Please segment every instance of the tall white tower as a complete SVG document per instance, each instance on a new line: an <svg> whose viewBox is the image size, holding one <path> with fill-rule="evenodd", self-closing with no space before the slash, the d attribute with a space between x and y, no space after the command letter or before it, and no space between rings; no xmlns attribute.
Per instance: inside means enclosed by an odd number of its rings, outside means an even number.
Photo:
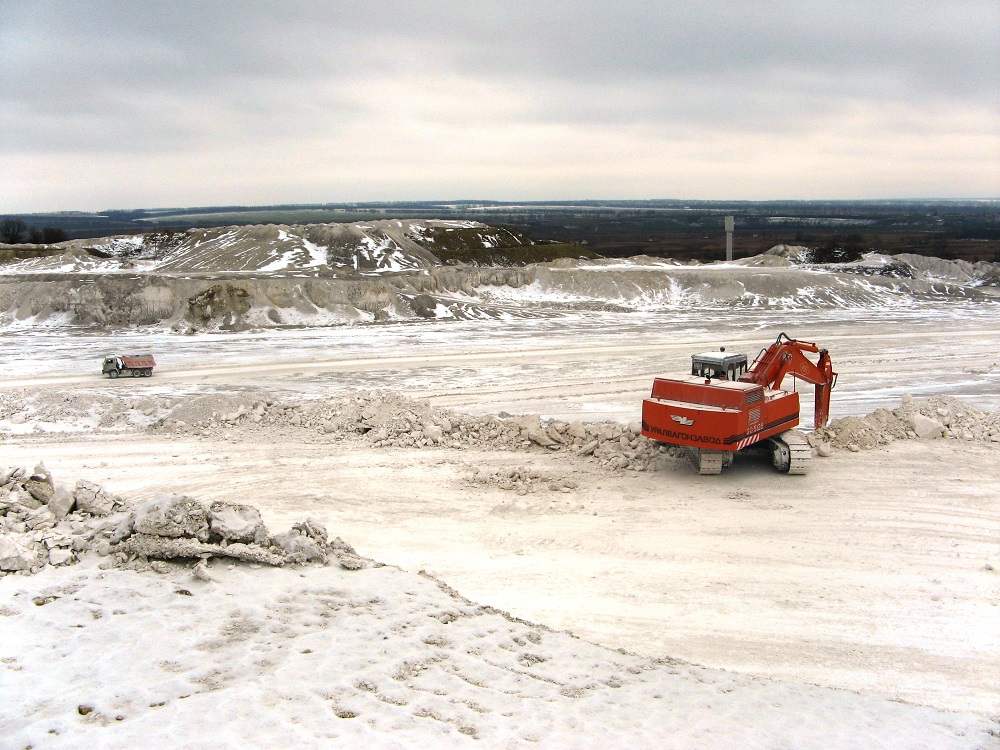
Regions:
<svg viewBox="0 0 1000 750"><path fill-rule="evenodd" d="M726 261L734 261L733 241L734 223L734 216L725 216L724 220L725 224L726 238Z"/></svg>

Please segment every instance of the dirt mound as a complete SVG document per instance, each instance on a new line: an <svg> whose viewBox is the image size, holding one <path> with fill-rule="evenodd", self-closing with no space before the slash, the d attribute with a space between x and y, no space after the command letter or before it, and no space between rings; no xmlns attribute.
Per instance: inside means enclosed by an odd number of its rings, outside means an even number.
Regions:
<svg viewBox="0 0 1000 750"><path fill-rule="evenodd" d="M171 421L187 424L193 424L216 418L225 421L230 421L273 404L273 398L257 391L246 391L233 393L215 393L184 398L170 408L163 417L163 421Z"/></svg>
<svg viewBox="0 0 1000 750"><path fill-rule="evenodd" d="M163 418L152 423L150 429L213 435L246 431L303 430L323 439L345 439L359 436L378 448L431 448L437 446L462 449L566 451L592 457L606 467L617 470L651 471L675 453L655 442L642 437L640 424L564 422L556 420L543 422L538 415L516 417L509 415L474 416L432 407L428 401L416 401L394 392L376 392L350 398L318 401L291 401L260 397L249 407L250 396L241 402L234 397L203 396L180 402Z"/></svg>
<svg viewBox="0 0 1000 750"><path fill-rule="evenodd" d="M69 241L57 245L33 247L31 251L0 245L0 263L6 263L5 273L84 272L242 272L323 275L339 272L378 273L431 268L442 265L434 250L451 253L532 246L531 240L518 233L477 222L417 219L298 225L253 225L190 229L185 232L164 232Z"/></svg>
<svg viewBox="0 0 1000 750"><path fill-rule="evenodd" d="M51 432L114 432L146 430L179 434L237 437L241 433L299 432L313 440L362 439L379 448L429 448L440 446L460 449L477 448L506 451L525 450L578 453L614 470L651 471L676 453L641 436L639 423L542 421L538 415L516 416L475 416L433 407L426 401L417 401L393 392L373 392L348 398L328 399L294 399L258 390L172 396L142 397L111 394L11 391L0 394L0 433Z"/></svg>
<svg viewBox="0 0 1000 750"><path fill-rule="evenodd" d="M818 249L804 246L777 245L764 253L738 262L742 265L775 265L766 260L770 258L786 264L804 265L813 264L818 268L837 272L905 279L912 279L929 284L942 283L973 287L1000 287L1000 264L982 261L976 263L905 253L888 256L873 252L864 253L861 258L843 262L831 262L821 261L822 254Z"/></svg>
<svg viewBox="0 0 1000 750"><path fill-rule="evenodd" d="M625 310L689 310L693 305L705 309L762 308L786 309L865 308L912 304L914 300L943 298L989 300L990 296L976 287L943 280L912 278L912 274L883 273L885 265L844 264L827 266L789 264L782 256L760 256L761 261L754 263L678 266L581 264L578 268L566 269L547 266L536 268L534 283L521 289L490 292L492 298L537 305L546 303L613 304Z"/></svg>
<svg viewBox="0 0 1000 750"><path fill-rule="evenodd" d="M156 396L123 396L93 392L30 390L26 391L9 391L0 393L0 423L10 432L43 431L47 432L114 431L139 429L166 415L173 402L171 398ZM4 429L0 426L0 435Z"/></svg>
<svg viewBox="0 0 1000 750"><path fill-rule="evenodd" d="M807 262L811 252L810 248L806 246L794 245L780 244L771 248L757 257L773 257L783 259L795 263L802 263Z"/></svg>
<svg viewBox="0 0 1000 750"><path fill-rule="evenodd" d="M914 270L915 275L920 278L948 281L975 286L1000 286L1000 264L983 261L972 263L961 260L949 260L933 257L904 253L894 256L894 260L905 264Z"/></svg>
<svg viewBox="0 0 1000 750"><path fill-rule="evenodd" d="M894 409L879 409L864 417L851 416L833 421L829 426L814 433L814 439L828 442L836 447L854 450L873 448L896 440L911 439L948 439L1000 443L1000 413L987 413L974 408L953 397L941 396L920 400L904 395L901 405Z"/></svg>

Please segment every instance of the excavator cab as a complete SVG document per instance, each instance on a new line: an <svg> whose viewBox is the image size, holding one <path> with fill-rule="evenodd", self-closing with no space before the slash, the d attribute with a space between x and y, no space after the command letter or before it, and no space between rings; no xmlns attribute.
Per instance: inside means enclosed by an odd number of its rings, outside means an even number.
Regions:
<svg viewBox="0 0 1000 750"><path fill-rule="evenodd" d="M747 354L725 354L725 348L717 352L707 352L692 355L692 375L705 378L707 380L716 379L736 381L747 371L748 363Z"/></svg>

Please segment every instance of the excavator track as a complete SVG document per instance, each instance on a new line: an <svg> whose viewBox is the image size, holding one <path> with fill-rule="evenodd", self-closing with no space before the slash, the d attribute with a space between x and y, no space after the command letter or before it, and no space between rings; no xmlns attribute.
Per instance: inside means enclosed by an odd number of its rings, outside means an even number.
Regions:
<svg viewBox="0 0 1000 750"><path fill-rule="evenodd" d="M768 439L773 451L772 458L775 468L783 472L793 475L803 475L807 473L811 465L812 449L805 437L802 433L796 430L788 430Z"/></svg>
<svg viewBox="0 0 1000 750"><path fill-rule="evenodd" d="M687 447L685 450L692 465L701 475L717 475L721 473L723 469L732 464L732 452L707 450Z"/></svg>

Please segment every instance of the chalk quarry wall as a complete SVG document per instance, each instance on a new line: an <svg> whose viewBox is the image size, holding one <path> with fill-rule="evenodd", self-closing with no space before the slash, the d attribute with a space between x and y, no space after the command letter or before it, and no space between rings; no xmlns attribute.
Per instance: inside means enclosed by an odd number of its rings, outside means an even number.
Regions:
<svg viewBox="0 0 1000 750"><path fill-rule="evenodd" d="M198 278L150 274L122 275L43 274L0 279L0 324L29 320L40 323L59 315L69 324L107 326L175 325L238 330L287 324L329 324L397 318L433 317L433 307L413 300L426 295L452 295L459 293L474 297L476 287L484 285L519 287L532 281L533 271L514 268L440 268L431 271L355 278L251 277L221 274L208 278Z"/></svg>
<svg viewBox="0 0 1000 750"><path fill-rule="evenodd" d="M126 327L152 325L204 329L243 330L289 325L323 326L354 322L445 317L471 319L551 316L569 309L615 308L619 310L764 307L787 309L826 307L879 307L922 299L996 302L1000 297L996 288L929 276L885 276L797 267L680 266L663 263L581 262L565 260L522 267L447 266L370 274L348 270L324 274L228 272L201 273L159 272L71 273L53 272L0 275L0 325L44 323L48 319L65 325Z"/></svg>

